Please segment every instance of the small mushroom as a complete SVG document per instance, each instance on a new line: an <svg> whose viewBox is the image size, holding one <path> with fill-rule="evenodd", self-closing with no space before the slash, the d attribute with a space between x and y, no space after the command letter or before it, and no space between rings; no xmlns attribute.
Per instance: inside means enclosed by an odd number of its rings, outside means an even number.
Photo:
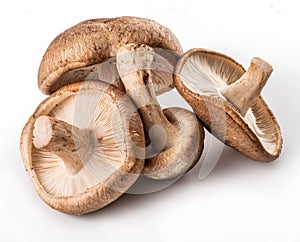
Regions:
<svg viewBox="0 0 300 242"><path fill-rule="evenodd" d="M179 58L178 54L182 54L182 49L175 35L167 28L155 22L148 19L126 16L125 17L94 19L82 22L70 28L59 35L54 39L47 49L40 64L38 76L38 84L41 91L46 94L50 94L57 90L62 86L69 83L95 78L95 73L98 73L97 79L111 83L120 87L119 77L116 70L114 58L120 47L128 43L137 43L146 44L156 49L159 56L166 61L165 70L158 70L152 75L156 75L156 82L160 89L156 90L157 94L163 93L170 88L174 88L172 75L175 64ZM93 72L92 76L88 75ZM103 64L106 60L108 62Z"/></svg>
<svg viewBox="0 0 300 242"><path fill-rule="evenodd" d="M177 177L184 174L188 170L198 161L203 149L204 129L193 113L187 110L180 108L169 108L162 110L156 98L152 76L152 64L155 57L155 53L151 47L141 44L129 44L121 48L117 56L117 68L126 90L137 107L141 116L144 125L146 140L146 158L143 174L150 178L162 180Z"/></svg>
<svg viewBox="0 0 300 242"><path fill-rule="evenodd" d="M260 94L261 91L272 71L272 67L265 61L257 57L252 59L249 69L246 72L242 66L232 59L222 54L216 52L203 49L192 49L183 55L177 64L175 69L174 80L176 88L179 92L191 106L195 112L209 130L220 139L243 154L254 160L265 162L271 161L277 158L281 152L282 144L282 138L279 126L274 115Z"/></svg>
<svg viewBox="0 0 300 242"><path fill-rule="evenodd" d="M145 141L143 127L140 117L130 99L114 86L99 82L77 82L63 87L40 104L23 129L21 140L21 152L24 164L38 194L49 206L61 212L78 215L88 213L106 206L122 195L135 181L143 169L144 161L144 151Z"/></svg>

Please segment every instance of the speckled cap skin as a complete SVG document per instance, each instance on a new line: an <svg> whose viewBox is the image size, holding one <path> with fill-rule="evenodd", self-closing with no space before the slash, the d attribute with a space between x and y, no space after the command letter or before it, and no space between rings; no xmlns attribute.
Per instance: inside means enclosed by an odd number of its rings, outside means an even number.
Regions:
<svg viewBox="0 0 300 242"><path fill-rule="evenodd" d="M174 34L167 28L151 20L137 17L123 16L125 17L95 19L84 21L70 28L59 35L54 39L47 49L42 59L38 73L38 85L41 91L45 94L51 94L65 84L72 82L81 81L93 70L93 66L100 63L117 54L119 47L125 44L132 43L146 44L154 48L159 48L168 50L182 55L182 49L179 42ZM65 74L78 68L78 72L74 74L75 78L62 78Z"/></svg>

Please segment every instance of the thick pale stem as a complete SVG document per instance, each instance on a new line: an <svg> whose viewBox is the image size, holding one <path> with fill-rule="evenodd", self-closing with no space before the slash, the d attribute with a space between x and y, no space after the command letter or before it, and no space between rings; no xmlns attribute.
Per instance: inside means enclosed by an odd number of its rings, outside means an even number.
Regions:
<svg viewBox="0 0 300 242"><path fill-rule="evenodd" d="M117 56L117 65L118 71L127 92L139 110L145 127L146 134L148 138L152 138L151 143L151 151L146 153L157 153L164 149L168 149L173 143L173 138L177 131L178 131L172 123L171 124L164 114L156 98L151 76L151 66L153 59L154 53L151 47L143 45L130 44L121 48Z"/></svg>
<svg viewBox="0 0 300 242"><path fill-rule="evenodd" d="M95 146L95 137L93 131L80 129L63 121L52 118L48 116L41 116L35 121L34 128L34 139L33 143L36 148L45 151L53 153L60 157L63 161L65 165L66 169L69 174L75 174L79 172L82 168L84 164L90 157L92 153Z"/></svg>
<svg viewBox="0 0 300 242"><path fill-rule="evenodd" d="M246 73L242 75L240 79L228 86L220 90L220 91L224 97L238 109L242 116L244 116L253 103L255 99L259 96L270 75L273 71L272 66L265 61L257 57L253 58L249 67Z"/></svg>

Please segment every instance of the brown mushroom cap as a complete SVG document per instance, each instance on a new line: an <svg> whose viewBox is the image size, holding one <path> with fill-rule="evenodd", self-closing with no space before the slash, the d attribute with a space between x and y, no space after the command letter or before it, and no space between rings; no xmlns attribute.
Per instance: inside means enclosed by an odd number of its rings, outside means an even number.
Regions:
<svg viewBox="0 0 300 242"><path fill-rule="evenodd" d="M104 207L118 198L134 183L143 168L145 139L141 120L132 102L120 91L116 87L98 82L78 82L63 87L40 104L23 129L21 140L21 152L24 164L38 194L49 206L61 212L78 215L88 213ZM53 119L64 127L71 124L79 130L92 132L96 138L97 143L93 145L93 152L85 159L81 159L82 163L80 168L75 171L69 172L69 168L61 157L41 148L47 141L49 134L49 129L38 131L39 127L49 123ZM57 150L61 152L67 152L65 138L60 138L64 140ZM46 139L40 135L44 131ZM70 150L69 154L76 151ZM60 137L56 137L56 142Z"/></svg>
<svg viewBox="0 0 300 242"><path fill-rule="evenodd" d="M38 85L41 91L46 94L51 94L65 84L78 81L83 81L95 68L99 64L116 55L120 47L128 43L135 43L146 44L154 48L169 50L171 52L163 51L162 57L172 64L172 72L178 57L175 53L182 54L182 49L175 35L167 28L149 19L125 16L125 17L95 19L82 22L63 32L54 39L46 51L40 65L38 75ZM162 86L173 88L173 82L171 77L169 78L157 78L157 82ZM164 91L158 89L158 94ZM115 68L112 62L112 68ZM158 55L162 54L158 51Z"/></svg>
<svg viewBox="0 0 300 242"><path fill-rule="evenodd" d="M276 159L280 155L282 144L282 138L279 126L274 115L267 105L263 98L259 95L253 100L252 104L246 113L242 114L231 102L222 95L222 90L232 84L238 81L246 72L242 66L229 57L216 52L203 49L192 49L183 55L175 67L174 81L176 87L179 92L191 106L200 119L204 122L205 126L219 139L248 157L254 160L266 162ZM238 94L242 99L243 93Z"/></svg>

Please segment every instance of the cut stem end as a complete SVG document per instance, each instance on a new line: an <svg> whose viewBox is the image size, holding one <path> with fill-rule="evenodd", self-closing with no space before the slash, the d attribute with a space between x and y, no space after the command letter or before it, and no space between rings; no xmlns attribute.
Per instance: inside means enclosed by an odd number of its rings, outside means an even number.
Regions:
<svg viewBox="0 0 300 242"><path fill-rule="evenodd" d="M265 61L255 56L251 61L250 65L246 73L241 76L240 79L233 83L220 90L221 94L231 103L235 106L242 116L246 116L245 115L255 100L260 94L268 79L273 70L271 65Z"/></svg>
<svg viewBox="0 0 300 242"><path fill-rule="evenodd" d="M67 172L73 175L77 173L82 169L85 162L90 158L97 141L94 135L94 132L90 130L80 129L63 121L46 116L40 116L35 122L33 131L34 137L33 143L36 148L48 152L50 152L60 157L63 161L65 165Z"/></svg>

